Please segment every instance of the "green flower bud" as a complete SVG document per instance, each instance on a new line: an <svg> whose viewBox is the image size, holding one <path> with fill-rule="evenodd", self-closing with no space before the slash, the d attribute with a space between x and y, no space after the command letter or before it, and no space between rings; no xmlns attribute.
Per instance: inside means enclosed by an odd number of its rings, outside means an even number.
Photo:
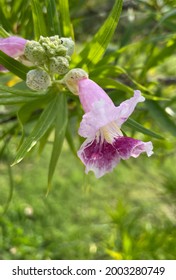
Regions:
<svg viewBox="0 0 176 280"><path fill-rule="evenodd" d="M68 88L73 94L78 95L78 81L82 79L88 78L88 75L84 70L79 68L76 68L71 70L64 76L63 81Z"/></svg>
<svg viewBox="0 0 176 280"><path fill-rule="evenodd" d="M34 41L28 41L25 47L24 54L27 59L35 65L39 66L45 64L47 61L47 57L44 48L38 42Z"/></svg>
<svg viewBox="0 0 176 280"><path fill-rule="evenodd" d="M67 53L65 53L69 56L71 56L73 54L74 50L75 43L74 42L71 38L67 38L61 37L60 39L62 44L64 45L62 46L65 46L67 50Z"/></svg>
<svg viewBox="0 0 176 280"><path fill-rule="evenodd" d="M61 39L60 41L59 36L55 35L57 36L47 37L40 36L39 42L43 48L44 48L46 53L48 56L48 57L65 56L67 51L67 48L63 45L61 43Z"/></svg>
<svg viewBox="0 0 176 280"><path fill-rule="evenodd" d="M42 90L46 90L51 84L51 79L48 73L43 70L39 69L33 69L35 70L31 70L27 73L27 77L26 82L27 86L33 90L39 91Z"/></svg>
<svg viewBox="0 0 176 280"><path fill-rule="evenodd" d="M50 65L49 70L50 68L51 73L64 74L68 71L69 66L69 62L68 61L65 57L59 56L55 57L52 57L50 60Z"/></svg>

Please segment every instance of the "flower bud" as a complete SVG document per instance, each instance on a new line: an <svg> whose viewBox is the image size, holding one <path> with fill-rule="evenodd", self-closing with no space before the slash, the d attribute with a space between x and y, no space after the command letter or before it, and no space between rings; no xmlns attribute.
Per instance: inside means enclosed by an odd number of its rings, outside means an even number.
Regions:
<svg viewBox="0 0 176 280"><path fill-rule="evenodd" d="M66 38L62 37L60 38L61 40L61 44L62 42L63 46L65 46L67 50L66 54L69 56L71 56L73 54L74 50L74 45L75 47L74 41L70 38Z"/></svg>
<svg viewBox="0 0 176 280"><path fill-rule="evenodd" d="M35 65L42 65L46 63L47 61L47 57L44 48L38 42L34 41L28 41L25 48L24 54L28 60L32 62Z"/></svg>
<svg viewBox="0 0 176 280"><path fill-rule="evenodd" d="M67 51L67 49L63 44L62 46L61 41L58 35L50 37L46 37L40 36L39 42L43 48L44 48L46 53L48 57L65 56Z"/></svg>
<svg viewBox="0 0 176 280"><path fill-rule="evenodd" d="M50 69L51 73L64 74L68 71L69 66L69 62L68 61L65 57L59 56L57 57L52 57L50 60Z"/></svg>
<svg viewBox="0 0 176 280"><path fill-rule="evenodd" d="M78 68L76 68L71 70L64 76L63 81L68 88L73 94L78 95L78 81L83 79L87 79L88 78L88 74L82 69Z"/></svg>
<svg viewBox="0 0 176 280"><path fill-rule="evenodd" d="M27 74L27 78L26 82L27 86L33 90L39 91L42 90L46 90L51 84L51 79L49 75L46 71L39 69L33 69L35 70L30 70Z"/></svg>

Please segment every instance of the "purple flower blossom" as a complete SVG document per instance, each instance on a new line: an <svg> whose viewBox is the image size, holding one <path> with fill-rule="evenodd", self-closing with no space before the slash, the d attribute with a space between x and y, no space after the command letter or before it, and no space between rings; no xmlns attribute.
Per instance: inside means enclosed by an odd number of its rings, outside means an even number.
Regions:
<svg viewBox="0 0 176 280"><path fill-rule="evenodd" d="M11 36L12 37L4 38L0 38L0 50L7 54L8 55L14 58L18 58L20 56L24 54L25 44L26 46L27 40L24 39L19 37ZM7 71L1 64L0 66L0 71Z"/></svg>
<svg viewBox="0 0 176 280"><path fill-rule="evenodd" d="M78 87L78 94L83 108L85 112L79 128L79 133L82 137L87 138L80 148L78 152L79 157L86 167L86 173L92 170L97 178L98 178L109 172L111 172L121 159L125 160L131 157L137 158L141 153L146 152L148 157L153 154L153 146L151 142L145 142L124 136L120 129L122 125L132 113L139 102L143 102L145 98L141 96L140 91L135 91L133 97L123 102L117 107L113 103L109 96L104 91L104 90L91 80L85 78L77 81Z"/></svg>

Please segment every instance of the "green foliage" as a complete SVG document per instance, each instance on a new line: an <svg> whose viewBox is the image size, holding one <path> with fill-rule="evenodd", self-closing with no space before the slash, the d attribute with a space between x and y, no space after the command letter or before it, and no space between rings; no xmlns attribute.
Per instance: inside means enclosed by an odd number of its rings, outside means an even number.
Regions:
<svg viewBox="0 0 176 280"><path fill-rule="evenodd" d="M130 97L136 89L140 90L147 100L137 108L124 127L124 134L135 137L140 136L141 140L151 140L154 145L154 159L150 159L150 163L141 161L138 167L139 173L136 180L134 169L122 166L117 176L116 171L100 182L89 176L90 183L80 199L82 176L83 171L75 156L77 148L82 141L76 133L82 117L82 111L78 98L69 93L63 85L56 81L64 76L54 76L55 82L47 91L34 92L25 85L26 75L31 68L8 56L0 50L0 63L11 72L0 73L0 154L3 173L1 186L10 186L9 196L5 195L4 187L1 198L2 212L8 208L10 200L16 198L18 203L13 205L6 219L4 215L1 219L3 241L0 247L4 249L2 258L59 258L66 259L70 258L158 259L173 259L176 253L174 248L175 220L170 218L166 214L164 220L158 213L166 204L174 207L175 187L175 173L170 171L173 165L170 161L166 173L161 163L168 160L171 155L175 155L176 117L176 100L175 95L176 87L175 72L176 22L175 18L176 8L175 1L125 1L120 0L108 1L91 1L33 0L29 1L15 0L11 1L1 0L0 19L0 38L15 35L30 40L39 39L40 35L47 36L59 35L75 38L76 49L71 59L70 68L80 67L89 72L89 77L103 87L116 105ZM31 167L29 162L38 167L34 158L37 148L41 158L48 154L42 165L41 174L35 175L35 168L31 176L42 176L40 181L36 179L34 187L28 175L23 190L23 179L13 178L13 170L21 171L28 162L27 172ZM104 209L100 221L103 225L105 214L108 221L103 232L101 227L91 230L91 237L86 233L90 221L99 222L99 216L95 214L103 193L106 193L110 183L112 190L109 200L102 199L102 204L117 206L116 210L108 209L109 217ZM45 195L52 185L52 181L54 186L47 199L43 199L38 208L39 199L35 201L36 216L26 217L23 212L24 193L31 188L31 207L39 184L38 197L44 188ZM140 202L145 192L146 186L150 185L147 195L151 192L158 198L150 179L157 184L159 194L167 194L168 201L159 200L155 210L146 201ZM64 151L67 156L61 159L60 166L58 160L65 145L64 138L69 146ZM93 207L84 208L87 217L79 216L84 204L89 205L93 200ZM19 184L22 199L17 195L13 198L12 193L16 188ZM59 252L57 252L55 243L52 243L52 237L60 242ZM144 180L141 193L134 187ZM88 200L84 197L91 187L92 194ZM150 165L155 168L148 173L148 178L144 178ZM13 255L9 250L17 247L17 255ZM85 236L84 242L80 244L80 239L74 236ZM9 179L4 185L3 181L7 174ZM86 218L89 222L80 230ZM168 213L174 217L173 211L169 208ZM82 198L84 203L77 207ZM60 207L54 201L57 197ZM68 227L67 237L65 240L65 232ZM48 213L42 218L46 208ZM45 233L39 232L46 227ZM98 206L94 198L94 194L98 201ZM151 218L147 216L151 209ZM24 158L23 164L17 165ZM61 230L56 226L61 223ZM94 255L95 248L100 248ZM127 196L126 188L131 195ZM70 218L67 224L67 213ZM48 181L48 189L44 185ZM68 191L68 186L74 187ZM73 226L78 222L79 226ZM31 226L35 228L33 233ZM49 230L51 225L51 237ZM60 217L57 221L58 212ZM133 188L135 193L131 193Z"/></svg>
<svg viewBox="0 0 176 280"><path fill-rule="evenodd" d="M7 55L0 50L0 63L10 71L16 75L20 78L24 80L26 80L26 75L29 70L29 68L12 58Z"/></svg>
<svg viewBox="0 0 176 280"><path fill-rule="evenodd" d="M42 8L39 1L37 0L31 0L31 5L33 20L35 31L35 39L37 40L39 39L41 35L46 37L47 35L47 29L45 24L44 15L42 9Z"/></svg>
<svg viewBox="0 0 176 280"><path fill-rule="evenodd" d="M105 52L109 43L111 40L116 28L121 12L123 0L116 0L113 8L107 19L92 39L90 43L87 44L80 54L82 58L82 62L81 64L89 66L89 64L94 64L95 66L97 62L98 63Z"/></svg>
<svg viewBox="0 0 176 280"><path fill-rule="evenodd" d="M98 180L92 176L84 176L79 161L74 161L67 144L64 144L57 171L59 175L54 177L52 189L46 199L45 181L47 176L46 169L52 146L48 143L42 157L37 159L37 169L36 162L37 155L35 151L23 164L16 165L12 171L13 178L15 185L12 199L6 214L0 216L0 229L1 233L0 246L0 259L57 259L61 260L68 259L150 259L175 259L175 194L175 158L171 157L160 165L159 160L148 163L148 159L139 158L139 161L128 161L128 166L120 164L113 174L109 174L102 180ZM1 169L1 185L0 210L2 215L8 194L7 189L8 178L5 174L5 169Z"/></svg>

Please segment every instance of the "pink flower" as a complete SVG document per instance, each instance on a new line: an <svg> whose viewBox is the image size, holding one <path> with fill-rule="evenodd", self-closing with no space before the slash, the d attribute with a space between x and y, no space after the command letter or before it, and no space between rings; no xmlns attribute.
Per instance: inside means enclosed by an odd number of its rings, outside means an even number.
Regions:
<svg viewBox="0 0 176 280"><path fill-rule="evenodd" d="M14 58L18 58L20 56L24 54L25 44L26 46L27 40L24 39L19 37L11 36L12 37L4 38L0 38L0 50L2 51L8 55ZM0 66L0 71L7 71L1 64Z"/></svg>
<svg viewBox="0 0 176 280"><path fill-rule="evenodd" d="M117 107L114 104L104 90L91 80L87 78L84 78L77 81L78 93L82 106L85 112L79 128L79 133L82 137L87 138L80 148L78 152L79 157L86 167L86 173L92 170L97 178L98 178L109 172L111 172L121 159L125 160L131 157L137 158L141 153L146 152L147 156L151 156L153 153L153 146L151 142L145 142L124 136L120 129L123 124L133 112L138 102L142 102L146 99L141 96L140 91L135 91L133 97L123 102Z"/></svg>

